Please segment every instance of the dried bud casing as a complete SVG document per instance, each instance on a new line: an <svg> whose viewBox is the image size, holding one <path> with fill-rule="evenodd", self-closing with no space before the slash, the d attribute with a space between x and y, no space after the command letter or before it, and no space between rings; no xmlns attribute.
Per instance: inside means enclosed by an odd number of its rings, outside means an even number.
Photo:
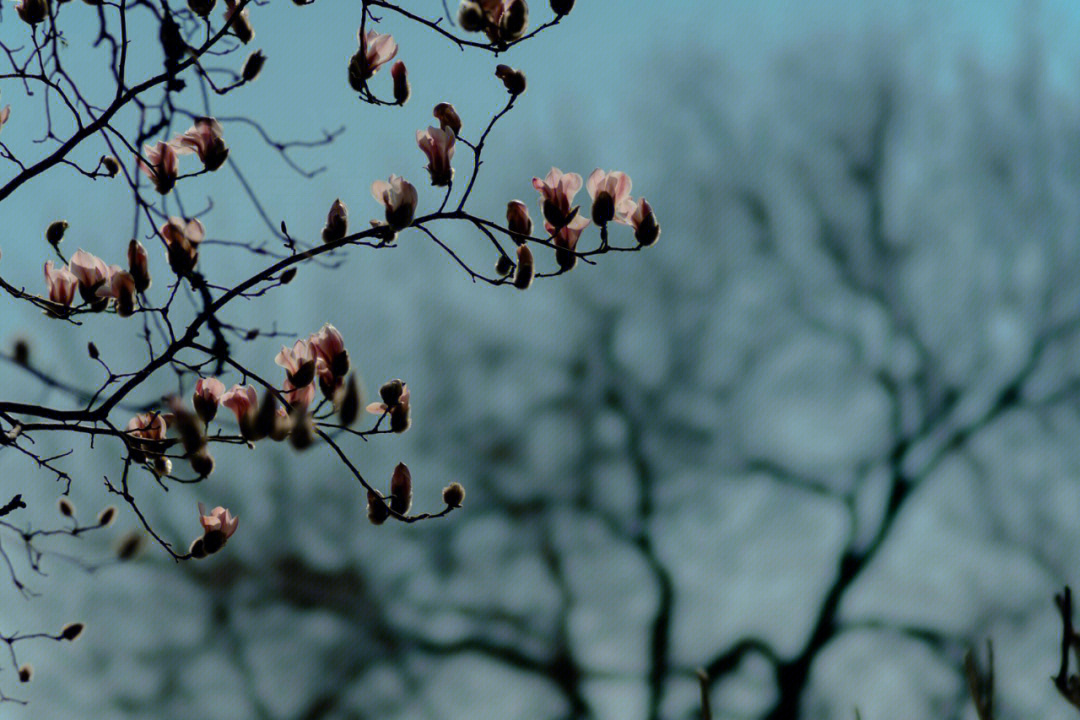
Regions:
<svg viewBox="0 0 1080 720"><path fill-rule="evenodd" d="M346 426L352 425L358 417L362 403L362 399L359 385L356 380L355 374L347 379L338 412L342 424Z"/></svg>
<svg viewBox="0 0 1080 720"><path fill-rule="evenodd" d="M453 482L443 490L442 495L443 500L446 505L453 508L457 508L461 507L465 496L465 491L462 485L457 482Z"/></svg>
<svg viewBox="0 0 1080 720"><path fill-rule="evenodd" d="M49 243L55 246L59 244L63 239L65 233L69 226L69 222L62 220L58 220L49 224L46 231L46 238Z"/></svg>
<svg viewBox="0 0 1080 720"><path fill-rule="evenodd" d="M251 82L255 80L261 72L266 60L266 56L261 50L257 50L250 55L246 59L241 71L241 76L244 82Z"/></svg>
<svg viewBox="0 0 1080 720"><path fill-rule="evenodd" d="M529 289L535 274L534 259L530 249L525 245L520 245L517 250L518 261L517 270L514 277L513 283L515 287L521 290Z"/></svg>
<svg viewBox="0 0 1080 720"><path fill-rule="evenodd" d="M550 4L551 8L556 15L561 16L568 14L573 8L575 4L575 0L550 0Z"/></svg>
<svg viewBox="0 0 1080 720"><path fill-rule="evenodd" d="M375 525L382 525L390 516L389 510L384 501L380 498L378 494L370 490L367 495L368 507L367 511L369 521Z"/></svg>
<svg viewBox="0 0 1080 720"><path fill-rule="evenodd" d="M404 105L410 97L411 93L411 89L408 79L406 66L402 61L398 61L391 67L391 74L393 82L393 97L397 105Z"/></svg>
<svg viewBox="0 0 1080 720"><path fill-rule="evenodd" d="M445 130L452 130L455 136L459 136L462 126L462 122L455 108L449 103L443 102L436 105L433 110L433 116L439 121L441 129Z"/></svg>
<svg viewBox="0 0 1080 720"><path fill-rule="evenodd" d="M495 74L503 83L506 89L510 95L516 96L525 92L527 85L526 77L523 72L514 69L504 64L499 64L496 69Z"/></svg>
<svg viewBox="0 0 1080 720"><path fill-rule="evenodd" d="M412 501L412 484L411 473L405 463L399 463L394 470L391 481L390 504L391 510L400 515L408 514Z"/></svg>

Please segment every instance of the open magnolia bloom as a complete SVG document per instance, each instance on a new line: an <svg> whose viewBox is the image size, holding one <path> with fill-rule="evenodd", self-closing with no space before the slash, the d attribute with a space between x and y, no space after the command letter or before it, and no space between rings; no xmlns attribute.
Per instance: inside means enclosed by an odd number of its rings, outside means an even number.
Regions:
<svg viewBox="0 0 1080 720"><path fill-rule="evenodd" d="M596 168L590 175L586 183L588 194L593 201L592 212L593 220L602 225L620 216L631 212L633 208L633 201L630 195L632 184L630 177L624 173L616 171L606 172Z"/></svg>
<svg viewBox="0 0 1080 720"><path fill-rule="evenodd" d="M630 225L634 228L636 240L643 246L648 246L654 244L660 235L660 227L651 206L645 198L641 198L637 203L630 202L629 211L625 216L615 218L619 221Z"/></svg>
<svg viewBox="0 0 1080 720"><path fill-rule="evenodd" d="M168 143L160 141L153 147L147 145L143 147L144 158L140 157L138 161L139 169L151 179L160 194L166 194L174 188L178 173L178 158L175 147Z"/></svg>
<svg viewBox="0 0 1080 720"><path fill-rule="evenodd" d="M322 328L308 338L308 342L316 356L319 369L323 368L336 377L342 377L347 374L350 368L350 363L343 337L339 331L331 324L325 324Z"/></svg>
<svg viewBox="0 0 1080 720"><path fill-rule="evenodd" d="M362 91L366 82L377 72L380 67L394 58L398 50L397 43L390 34L378 34L373 29L363 34L358 30L359 51L351 58L348 69L348 78L351 86L358 92Z"/></svg>
<svg viewBox="0 0 1080 720"><path fill-rule="evenodd" d="M198 260L198 246L205 237L205 228L199 219L191 219L186 222L180 218L171 215L168 221L159 228L159 233L167 245L170 266L179 277L184 277L193 270Z"/></svg>
<svg viewBox="0 0 1080 720"><path fill-rule="evenodd" d="M244 418L258 407L258 398L255 389L249 386L235 385L220 396L220 404L228 408L234 412L238 422L243 422Z"/></svg>
<svg viewBox="0 0 1080 720"><path fill-rule="evenodd" d="M196 382L193 395L193 407L204 423L209 423L216 415L220 401L225 392L225 386L220 380L212 378L201 378Z"/></svg>
<svg viewBox="0 0 1080 720"><path fill-rule="evenodd" d="M377 180L371 185L371 195L385 207L386 222L396 231L406 228L412 223L418 202L418 195L414 186L397 175L391 175L389 181Z"/></svg>
<svg viewBox="0 0 1080 720"><path fill-rule="evenodd" d="M275 363L286 370L288 381L296 388L310 385L314 378L316 356L315 351L310 342L304 339L298 339L291 349L283 345L281 350L275 357Z"/></svg>
<svg viewBox="0 0 1080 720"><path fill-rule="evenodd" d="M534 188L541 193L540 202L544 218L554 226L559 227L564 225L570 220L573 202L575 196L582 186L582 177L576 173L563 173L560 169L552 167L544 180L534 177L532 183Z"/></svg>
<svg viewBox="0 0 1080 720"><path fill-rule="evenodd" d="M45 261L44 266L44 273L48 289L49 301L68 307L72 304L79 282L77 277L65 265L55 269L53 261Z"/></svg>
<svg viewBox="0 0 1080 720"><path fill-rule="evenodd" d="M193 126L184 133L176 137L172 143L178 154L185 154L196 153L208 171L213 171L218 169L223 165L229 154L229 150L223 138L223 130L221 124L215 119L211 117L201 117L196 119Z"/></svg>
<svg viewBox="0 0 1080 720"><path fill-rule="evenodd" d="M167 424L164 416L158 413L139 413L128 422L125 430L130 436L143 440L157 442L166 440Z"/></svg>
<svg viewBox="0 0 1080 720"><path fill-rule="evenodd" d="M203 503L199 501L198 508L201 523L204 533L197 549L194 543L192 547L192 555L199 558L204 554L217 552L236 531L238 524L238 518L232 515L227 508L220 506L215 507L208 514Z"/></svg>
<svg viewBox="0 0 1080 720"><path fill-rule="evenodd" d="M427 168L430 174L432 186L446 186L451 183L454 173L451 163L454 153L456 138L453 130L429 127L424 131L417 131L416 136L418 146L425 154L429 161Z"/></svg>

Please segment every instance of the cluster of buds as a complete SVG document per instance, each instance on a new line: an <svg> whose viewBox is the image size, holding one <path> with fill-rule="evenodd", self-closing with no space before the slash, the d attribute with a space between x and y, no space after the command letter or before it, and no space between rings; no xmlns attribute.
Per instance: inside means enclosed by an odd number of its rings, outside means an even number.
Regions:
<svg viewBox="0 0 1080 720"><path fill-rule="evenodd" d="M389 415L391 432L404 433L411 426L410 401L410 393L406 384L399 379L394 379L382 385L379 391L381 402L373 402L366 407L367 412L382 416Z"/></svg>
<svg viewBox="0 0 1080 720"><path fill-rule="evenodd" d="M189 555L195 559L201 559L220 550L235 532L238 525L238 518L232 515L228 509L220 506L215 507L208 514L203 503L198 502L198 510L203 531L203 535L193 541L189 549Z"/></svg>
<svg viewBox="0 0 1080 720"><path fill-rule="evenodd" d="M484 32L491 43L501 45L518 40L525 34L528 26L528 6L526 0L463 0L459 6L458 21L463 30L470 32Z"/></svg>
<svg viewBox="0 0 1080 720"><path fill-rule="evenodd" d="M136 293L144 290L151 285L146 251L138 241L132 240L128 250L129 270L123 270L119 265L108 265L101 259L83 250L75 252L66 266L56 267L52 261L45 261L44 272L50 304L49 314L56 317L64 317L74 301L76 289L90 310L99 311L106 309L112 302L118 315L128 317L134 313L136 304ZM52 223L50 230L58 224Z"/></svg>
<svg viewBox="0 0 1080 720"><path fill-rule="evenodd" d="M291 349L284 346L275 358L275 363L286 370L286 380L282 390L293 408L306 408L314 398L316 377L322 394L327 398L333 400L342 388L351 367L351 363L341 334L333 325L327 324L307 338L297 340Z"/></svg>
<svg viewBox="0 0 1080 720"><path fill-rule="evenodd" d="M395 468L391 477L389 502L374 491L368 490L368 517L371 524L382 525L390 516L392 512L397 515L407 515L412 506L412 481L410 469L403 463L399 463Z"/></svg>
<svg viewBox="0 0 1080 720"><path fill-rule="evenodd" d="M219 169L228 158L229 150L223 138L223 128L216 119L209 117L201 117L196 119L192 127L167 142L159 141L153 146L147 145L143 147L143 157L139 157L138 162L139 169L149 177L159 194L166 194L172 190L178 177L179 169L179 155L196 153L207 172Z"/></svg>
<svg viewBox="0 0 1080 720"><path fill-rule="evenodd" d="M186 221L174 216L170 216L167 222L159 228L159 233L166 244L169 264L178 277L187 277L194 269L198 261L198 247L205 237L205 228L199 219L190 219Z"/></svg>

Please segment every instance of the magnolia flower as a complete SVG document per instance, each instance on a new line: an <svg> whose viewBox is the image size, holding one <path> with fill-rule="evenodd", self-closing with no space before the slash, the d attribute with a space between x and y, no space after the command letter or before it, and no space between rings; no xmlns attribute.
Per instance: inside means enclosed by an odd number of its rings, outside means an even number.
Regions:
<svg viewBox="0 0 1080 720"><path fill-rule="evenodd" d="M363 76L365 80L373 76L381 66L388 62L396 56L398 49L396 42L390 34L381 35L370 29L365 35L357 34L360 47L359 54L364 60Z"/></svg>
<svg viewBox="0 0 1080 720"><path fill-rule="evenodd" d="M641 246L648 246L654 244L660 235L660 227L651 206L645 198L641 198L636 204L631 204L632 209L629 214L618 220L632 226L635 232L635 238Z"/></svg>
<svg viewBox="0 0 1080 720"><path fill-rule="evenodd" d="M101 259L81 249L70 257L69 265L70 269L78 279L81 287L88 289L95 289L109 279L113 270Z"/></svg>
<svg viewBox="0 0 1080 720"><path fill-rule="evenodd" d="M532 183L534 188L541 193L541 205L544 217L553 225L560 227L567 224L576 208L572 208L573 199L582 186L582 177L575 173L564 174L560 169L553 167L544 180L534 177Z"/></svg>
<svg viewBox="0 0 1080 720"><path fill-rule="evenodd" d="M345 348L343 338L339 331L331 324L325 324L318 332L311 335L308 341L316 356L320 368L325 367L333 377L341 378L348 373L350 366L348 353Z"/></svg>
<svg viewBox="0 0 1080 720"><path fill-rule="evenodd" d="M235 385L220 396L220 404L232 410L236 415L238 422L242 422L245 417L257 407L258 402L257 393L253 387L241 385Z"/></svg>
<svg viewBox="0 0 1080 720"><path fill-rule="evenodd" d="M633 210L633 203L630 194L632 184L629 176L621 172L605 172L598 168L591 173L586 184L587 191L593 200L592 215L598 225L605 225L617 216L624 215Z"/></svg>
<svg viewBox="0 0 1080 720"><path fill-rule="evenodd" d="M238 518L233 516L228 509L220 506L214 508L208 514L203 503L199 501L198 506L200 522L203 528L204 534L199 552L192 552L193 555L211 554L219 550L236 531L238 524Z"/></svg>
<svg viewBox="0 0 1080 720"><path fill-rule="evenodd" d="M151 280L148 268L148 255L144 246L137 239L132 239L129 244L127 253L130 273L134 279L135 287L138 292L144 292L151 286Z"/></svg>
<svg viewBox="0 0 1080 720"><path fill-rule="evenodd" d="M167 425L165 417L158 413L138 413L126 425L125 432L133 438L155 442L166 440Z"/></svg>
<svg viewBox="0 0 1080 720"><path fill-rule="evenodd" d="M300 387L296 386L287 378L283 386L282 391L285 395L290 405L295 409L303 409L309 406L314 398L315 392L315 386L313 382L309 382L305 385Z"/></svg>
<svg viewBox="0 0 1080 720"><path fill-rule="evenodd" d="M275 363L286 370L288 380L293 386L298 388L310 385L314 378L316 356L314 348L308 340L298 339L291 349L283 345L281 351L275 356Z"/></svg>
<svg viewBox="0 0 1080 720"><path fill-rule="evenodd" d="M194 269L198 259L198 246L205 237L205 228L199 219L191 219L185 222L180 218L171 215L168 221L159 228L159 233L167 245L170 266L179 277L184 277Z"/></svg>
<svg viewBox="0 0 1080 720"><path fill-rule="evenodd" d="M178 174L178 159L175 148L166 142L160 141L153 147L146 145L142 148L146 159L140 157L138 163L140 170L152 180L157 191L161 194L166 194L174 187Z"/></svg>
<svg viewBox="0 0 1080 720"><path fill-rule="evenodd" d="M178 154L187 154L195 151L207 170L212 171L219 169L228 157L229 150L223 139L223 130L221 125L216 119L208 117L201 117L196 119L193 126L184 133L175 137L173 144Z"/></svg>
<svg viewBox="0 0 1080 720"><path fill-rule="evenodd" d="M114 265L110 267L111 274L108 281L104 283L97 289L96 294L97 298L110 298L115 300L117 313L121 317L128 317L134 313L135 303L136 285L134 277L129 273Z"/></svg>
<svg viewBox="0 0 1080 720"><path fill-rule="evenodd" d="M589 220L578 214L566 225L561 228L556 228L545 220L545 229L552 239L556 249L556 258L560 266L567 270L572 268L576 263L576 256L574 252L582 231L590 224Z"/></svg>
<svg viewBox="0 0 1080 720"><path fill-rule="evenodd" d="M7 121L10 115L11 109L9 104L2 109L0 109L0 130Z"/></svg>
<svg viewBox="0 0 1080 720"><path fill-rule="evenodd" d="M346 236L348 228L348 211L347 207L340 199L336 199L328 212L326 224L322 231L322 238L325 243L335 242L342 239Z"/></svg>
<svg viewBox="0 0 1080 720"><path fill-rule="evenodd" d="M50 301L68 307L72 304L79 279L65 266L55 269L52 261L46 261L44 265L44 273L48 289Z"/></svg>
<svg viewBox="0 0 1080 720"><path fill-rule="evenodd" d="M400 230L406 228L412 223L418 201L418 195L415 187L397 175L391 175L389 181L377 180L371 185L371 195L385 207L385 214L387 222L394 230Z"/></svg>
<svg viewBox="0 0 1080 720"><path fill-rule="evenodd" d="M517 255L518 259L517 266L513 281L513 285L519 289L524 290L530 287L535 275L535 269L534 258L531 251L526 244L522 244L517 247Z"/></svg>
<svg viewBox="0 0 1080 720"><path fill-rule="evenodd" d="M429 162L427 168L431 176L432 186L446 186L451 183L454 173L451 163L454 153L454 147L457 135L451 130L445 130L438 128L430 127L425 131L417 131L416 137L418 145L428 158Z"/></svg>
<svg viewBox="0 0 1080 720"><path fill-rule="evenodd" d="M399 380L393 380L380 387L380 396L383 402L375 402L367 405L366 412L381 415L388 413L390 420L390 430L396 433L402 433L410 427L410 393L406 384Z"/></svg>
<svg viewBox="0 0 1080 720"><path fill-rule="evenodd" d="M215 378L201 378L196 382L193 397L193 405L196 412L205 424L211 422L216 415L219 404L225 391L225 385Z"/></svg>
<svg viewBox="0 0 1080 720"><path fill-rule="evenodd" d="M240 41L246 44L252 40L254 33L253 28L249 19L248 9L246 7L238 13L239 0L224 0L226 7L224 14L225 21L227 25L231 22L231 28L233 32Z"/></svg>

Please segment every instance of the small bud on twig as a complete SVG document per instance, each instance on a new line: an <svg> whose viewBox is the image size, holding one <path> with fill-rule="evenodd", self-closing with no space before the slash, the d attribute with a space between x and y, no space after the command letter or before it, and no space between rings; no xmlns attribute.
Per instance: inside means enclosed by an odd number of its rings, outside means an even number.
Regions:
<svg viewBox="0 0 1080 720"><path fill-rule="evenodd" d="M394 470L391 481L391 492L390 509L401 515L406 515L411 507L412 497L412 484L411 473L405 463L399 463Z"/></svg>
<svg viewBox="0 0 1080 720"><path fill-rule="evenodd" d="M465 495L465 489L459 482L453 482L443 490L442 495L443 500L446 505L453 508L458 508L462 505Z"/></svg>

